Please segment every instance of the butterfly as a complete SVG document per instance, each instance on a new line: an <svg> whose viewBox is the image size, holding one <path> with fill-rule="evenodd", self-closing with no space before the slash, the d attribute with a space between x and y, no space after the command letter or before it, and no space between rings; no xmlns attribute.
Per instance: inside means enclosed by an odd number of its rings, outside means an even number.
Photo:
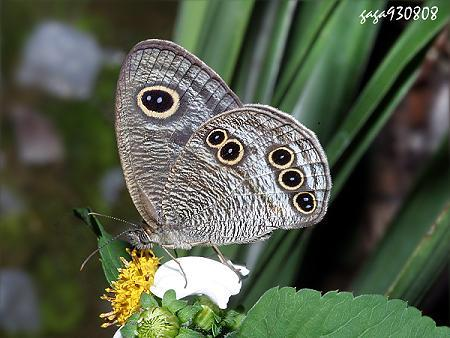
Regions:
<svg viewBox="0 0 450 338"><path fill-rule="evenodd" d="M150 39L139 43L131 50L122 66L116 92L116 133L119 153L127 187L133 202L144 221L141 226L128 232L127 237L131 244L139 248L149 248L153 242L167 248L187 249L199 245L212 246L252 242L269 238L273 230L302 228L318 223L326 213L331 187L331 178L326 156L315 134L291 116L270 106L258 104L243 104L237 96L215 72L190 52L170 41Z"/></svg>

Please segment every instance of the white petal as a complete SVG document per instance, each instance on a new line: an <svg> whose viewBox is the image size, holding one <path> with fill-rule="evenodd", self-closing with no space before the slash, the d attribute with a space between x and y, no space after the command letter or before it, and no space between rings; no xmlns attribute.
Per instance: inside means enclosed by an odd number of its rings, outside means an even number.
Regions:
<svg viewBox="0 0 450 338"><path fill-rule="evenodd" d="M185 279L176 261L172 260L167 262L158 268L155 274L154 283L150 290L152 293L161 298L167 290L174 289L178 300L190 295L197 295L202 294L207 296L222 309L226 309L230 296L239 294L242 284L236 273L227 266L217 261L201 257L189 256L176 259L181 265L187 277L187 285L185 289ZM248 274L249 270L242 266L237 265L233 265L244 276Z"/></svg>
<svg viewBox="0 0 450 338"><path fill-rule="evenodd" d="M120 331L123 327L122 325L115 333L113 337L114 338L123 338L123 336L122 336Z"/></svg>

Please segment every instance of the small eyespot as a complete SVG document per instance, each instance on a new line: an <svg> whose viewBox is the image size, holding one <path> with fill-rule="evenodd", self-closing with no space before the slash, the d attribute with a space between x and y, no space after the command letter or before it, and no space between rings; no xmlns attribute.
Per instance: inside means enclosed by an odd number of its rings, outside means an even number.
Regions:
<svg viewBox="0 0 450 338"><path fill-rule="evenodd" d="M289 168L291 169L286 169L281 171L278 176L278 182L282 188L286 189L287 190L295 190L299 188L303 184L304 178L303 174L299 169L295 168Z"/></svg>
<svg viewBox="0 0 450 338"><path fill-rule="evenodd" d="M177 110L179 106L179 94L174 90L167 87L161 86L151 86L142 89L139 93L137 97L137 104L142 111L148 116L160 119L166 118L174 114Z"/></svg>
<svg viewBox="0 0 450 338"><path fill-rule="evenodd" d="M206 139L206 143L211 147L215 148L219 148L224 144L228 137L226 130L220 129L213 129L208 135Z"/></svg>
<svg viewBox="0 0 450 338"><path fill-rule="evenodd" d="M312 193L308 192L301 192L294 195L293 200L293 204L295 208L299 211L304 214L309 214L313 212L316 208L317 203L315 197Z"/></svg>
<svg viewBox="0 0 450 338"><path fill-rule="evenodd" d="M244 148L242 144L239 140L235 139L229 139L220 147L217 156L220 162L229 165L233 165L238 163L242 158L244 154Z"/></svg>
<svg viewBox="0 0 450 338"><path fill-rule="evenodd" d="M290 149L286 147L280 147L271 151L268 156L269 163L273 166L279 169L284 169L290 167L293 162L295 158L294 152Z"/></svg>

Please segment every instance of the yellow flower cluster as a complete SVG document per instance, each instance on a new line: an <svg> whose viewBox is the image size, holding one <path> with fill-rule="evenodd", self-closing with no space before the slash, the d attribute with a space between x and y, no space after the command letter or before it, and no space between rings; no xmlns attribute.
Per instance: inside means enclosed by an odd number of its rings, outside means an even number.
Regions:
<svg viewBox="0 0 450 338"><path fill-rule="evenodd" d="M119 269L119 276L117 280L112 283L112 287L105 290L107 294L104 295L100 298L111 302L112 311L106 313L100 314L100 317L108 321L101 325L105 328L114 325L123 325L126 321L139 307L139 303L142 292L149 292L151 285L153 284L154 276L159 264L159 260L151 250L128 250L131 256L131 261L128 261L121 257L124 267Z"/></svg>

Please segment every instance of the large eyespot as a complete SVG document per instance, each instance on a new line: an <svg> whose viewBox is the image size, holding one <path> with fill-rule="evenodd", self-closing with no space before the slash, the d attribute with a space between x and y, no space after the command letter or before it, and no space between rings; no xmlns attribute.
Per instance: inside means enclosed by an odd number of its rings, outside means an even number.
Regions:
<svg viewBox="0 0 450 338"><path fill-rule="evenodd" d="M302 213L307 214L309 214L313 212L316 208L316 201L315 197L312 193L308 192L301 192L294 195L293 200L293 204L296 209Z"/></svg>
<svg viewBox="0 0 450 338"><path fill-rule="evenodd" d="M242 158L244 154L244 148L242 144L239 140L235 139L230 139L224 143L220 148L217 154L219 161L225 164L229 165L233 165L238 163Z"/></svg>
<svg viewBox="0 0 450 338"><path fill-rule="evenodd" d="M299 169L295 168L292 168L288 169L282 170L278 176L278 181L281 187L287 190L295 190L299 188L303 184L304 178L303 174Z"/></svg>
<svg viewBox="0 0 450 338"><path fill-rule="evenodd" d="M139 93L137 97L137 103L141 110L147 115L154 118L163 119L168 117L174 114L177 110L179 106L179 94L175 90L162 86L151 86L142 89Z"/></svg>
<svg viewBox="0 0 450 338"><path fill-rule="evenodd" d="M206 143L211 147L215 148L219 148L224 144L228 137L226 130L220 129L213 129L208 135L206 139Z"/></svg>
<svg viewBox="0 0 450 338"><path fill-rule="evenodd" d="M295 158L294 152L290 149L286 147L280 147L271 151L268 156L269 163L273 166L279 169L284 169L290 167L293 162Z"/></svg>

